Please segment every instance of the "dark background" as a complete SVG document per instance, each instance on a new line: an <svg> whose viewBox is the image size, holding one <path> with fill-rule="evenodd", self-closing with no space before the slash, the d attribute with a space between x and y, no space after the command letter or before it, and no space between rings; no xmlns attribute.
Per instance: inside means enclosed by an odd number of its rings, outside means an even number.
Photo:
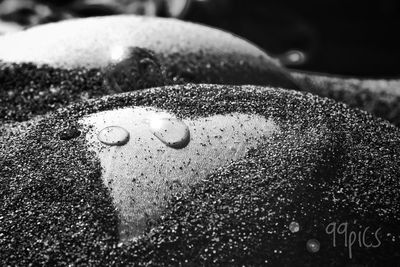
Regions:
<svg viewBox="0 0 400 267"><path fill-rule="evenodd" d="M319 0L299 1L293 0L241 1L237 0L223 1L215 1L208 7L203 3L198 2L197 7L188 12L188 19L219 27L231 31L252 41L274 55L281 56L287 51L294 49L303 51L306 56L306 60L298 65L288 62L291 66L301 69L341 74L369 76L398 76L400 72L400 1L393 0L373 1L329 0Z"/></svg>

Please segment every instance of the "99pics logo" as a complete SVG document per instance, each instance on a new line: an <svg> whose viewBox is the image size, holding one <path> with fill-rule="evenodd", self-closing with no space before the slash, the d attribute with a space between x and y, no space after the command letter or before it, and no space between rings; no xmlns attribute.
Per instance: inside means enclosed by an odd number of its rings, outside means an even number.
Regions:
<svg viewBox="0 0 400 267"><path fill-rule="evenodd" d="M357 247L364 248L378 248L381 244L381 240L379 239L379 235L381 228L374 230L369 227L362 228L356 231L350 229L348 223L342 223L338 224L335 222L331 222L333 223L328 224L324 231L328 234L332 235L333 247L336 247L338 243L341 239L344 243L344 245L348 250L349 258L352 259L352 255L354 247L359 246Z"/></svg>

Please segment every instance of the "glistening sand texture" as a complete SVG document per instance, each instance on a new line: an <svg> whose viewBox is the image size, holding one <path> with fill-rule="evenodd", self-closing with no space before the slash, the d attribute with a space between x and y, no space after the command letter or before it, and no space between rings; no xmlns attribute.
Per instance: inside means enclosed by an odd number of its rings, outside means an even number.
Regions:
<svg viewBox="0 0 400 267"><path fill-rule="evenodd" d="M0 260L2 265L28 264L81 263L104 265L136 263L140 265L170 265L186 262L190 265L216 264L261 265L342 266L350 262L347 251L342 242L334 249L331 237L325 234L324 229L331 221L344 222L376 230L381 227L381 247L372 249L354 247L352 263L372 266L393 265L399 261L399 220L400 133L398 129L361 111L353 110L329 100L307 94L251 86L243 87L200 85L185 85L112 96L70 107L26 129L25 133L6 138L0 138L1 215L0 220ZM58 132L72 126L85 114L133 105L138 106L149 106L166 110L181 118L192 119L234 112L243 112L274 118L281 131L247 153L245 157L217 170L185 194L173 196L164 214L148 234L129 245L118 244L117 215L108 192L101 180L100 162L88 152L83 135L67 141L60 141ZM321 247L317 253L307 252L306 244L309 239L317 239ZM289 226L292 221L298 222L301 230L296 233L290 232Z"/></svg>
<svg viewBox="0 0 400 267"><path fill-rule="evenodd" d="M397 126L400 126L400 79L365 79L327 75L315 73L311 73L291 72L292 76L303 90L317 95L330 98L345 103L353 108L359 108L377 116L385 119Z"/></svg>

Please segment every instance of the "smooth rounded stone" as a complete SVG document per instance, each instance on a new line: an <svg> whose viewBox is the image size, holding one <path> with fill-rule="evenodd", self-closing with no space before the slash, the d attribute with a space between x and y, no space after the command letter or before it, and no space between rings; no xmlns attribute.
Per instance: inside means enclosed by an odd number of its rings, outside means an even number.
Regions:
<svg viewBox="0 0 400 267"><path fill-rule="evenodd" d="M131 15L70 20L38 26L21 32L0 37L0 83L3 87L0 91L0 123L5 122L23 121L73 103L112 94L174 84L183 84L188 82L201 83L234 84L256 84L292 88L297 88L287 71L263 51L245 40L223 31L187 22L172 19L150 18Z"/></svg>
<svg viewBox="0 0 400 267"><path fill-rule="evenodd" d="M227 32L196 24L173 19L153 18L129 15L112 16L71 20L34 27L23 32L5 36L0 38L0 60L7 62L45 64L57 68L104 68L113 63L115 51L137 47L151 50L159 57L162 64L171 78L194 82L233 84L257 84L277 86L291 88L297 88L285 70L273 59L260 49L246 41Z"/></svg>
<svg viewBox="0 0 400 267"><path fill-rule="evenodd" d="M117 126L108 126L103 129L98 133L97 137L100 142L106 145L113 146L121 146L126 144L129 140L130 136L128 131L121 127Z"/></svg>
<svg viewBox="0 0 400 267"><path fill-rule="evenodd" d="M328 99L298 92L252 86L200 85L189 84L127 93L90 101L60 110L40 120L0 137L0 226L0 265L30 265L81 264L102 266L115 265L175 265L202 266L206 265L287 266L344 266L354 264L374 266L395 266L400 260L399 226L400 220L400 129L366 113ZM170 148L156 138L148 128L145 117L161 115L181 119L190 129L191 139L186 147L179 149ZM131 140L124 146L107 146L98 141L96 133L107 126L121 126L131 134ZM78 123L82 134L72 141L61 141L56 133ZM319 251L314 253L307 251L307 242L314 239L319 242ZM294 220L302 229L294 234L288 227ZM240 145L240 140L248 140L246 145ZM225 123L221 132L219 123Z"/></svg>
<svg viewBox="0 0 400 267"><path fill-rule="evenodd" d="M236 160L245 155L249 149L256 147L261 140L279 130L273 121L262 116L234 113L223 115L216 115L203 118L182 120L175 118L173 114L158 109L150 108L136 107L102 112L81 118L81 122L89 131L86 138L89 144L99 157L101 162L104 184L110 188L114 202L120 213L120 238L121 242L127 242L137 237L143 233L148 222L157 219L160 213L174 192L184 192L191 185L206 178L208 174L232 160ZM108 125L118 125L131 135L131 141L123 147L112 147L100 145L96 137L96 132ZM234 147L234 151L227 148Z"/></svg>

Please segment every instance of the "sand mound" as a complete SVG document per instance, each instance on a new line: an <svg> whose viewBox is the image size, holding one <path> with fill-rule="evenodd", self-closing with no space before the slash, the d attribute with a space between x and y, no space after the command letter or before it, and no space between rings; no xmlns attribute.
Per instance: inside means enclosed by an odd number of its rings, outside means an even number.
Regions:
<svg viewBox="0 0 400 267"><path fill-rule="evenodd" d="M21 126L18 133L0 139L1 215L0 264L88 264L99 265L132 264L177 265L181 263L191 265L234 264L259 265L343 266L347 264L392 265L399 261L399 256L400 136L399 129L358 110L352 110L341 104L311 95L276 89L248 86L241 87L191 84L122 94L74 105L26 127ZM92 132L98 133L97 124L84 124L85 119L96 115L104 119L103 126L127 126L125 121L109 121L105 115L117 108L132 109L143 108L168 113L185 122L191 133L197 132L185 147L177 149L168 146L155 134L152 139L137 139L139 133L148 130L141 128L129 128L130 140L126 145L111 148L122 153L116 158L133 155L122 150L134 142L139 159L135 162L147 161L147 165L126 162L120 166L145 170L145 166L185 167L179 154L186 154L185 161L202 162L214 147L232 159L221 165L193 183L187 183L184 178L194 177L192 170L185 169L186 176L179 178L179 170L171 170L180 182L159 194L167 197L167 206L155 217L148 217L147 226L142 235L129 242L120 242L121 209L115 203L114 185L106 183L101 156L89 137ZM155 175L148 177L133 173L131 178L141 190L133 191L133 200L139 194L152 192L151 182L163 177L168 180L173 175L166 172L161 176L150 170ZM233 114L233 125L229 125L216 137L221 142L213 142L214 136L200 133L208 128L206 121ZM242 136L246 132L257 140L248 142L243 153L235 158L225 151L224 143ZM169 155L169 159L161 163L157 157L141 159L141 155L157 147ZM193 146L199 155L191 151L190 144L203 137L204 146ZM120 130L118 136L126 137L126 133ZM146 113L135 114L146 119ZM265 123L261 128L253 124ZM107 142L114 142L108 135ZM122 169L113 174L124 173Z"/></svg>

